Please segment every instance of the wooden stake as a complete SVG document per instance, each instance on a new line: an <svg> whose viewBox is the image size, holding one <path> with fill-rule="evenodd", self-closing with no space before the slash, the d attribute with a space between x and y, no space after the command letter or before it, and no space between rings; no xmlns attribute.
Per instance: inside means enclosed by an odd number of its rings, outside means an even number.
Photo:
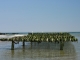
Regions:
<svg viewBox="0 0 80 60"><path fill-rule="evenodd" d="M64 42L60 41L60 50L63 50Z"/></svg>
<svg viewBox="0 0 80 60"><path fill-rule="evenodd" d="M31 49L32 47L32 41L31 43Z"/></svg>
<svg viewBox="0 0 80 60"><path fill-rule="evenodd" d="M25 41L23 39L23 48L25 45Z"/></svg>
<svg viewBox="0 0 80 60"><path fill-rule="evenodd" d="M14 50L14 41L12 40L11 50Z"/></svg>

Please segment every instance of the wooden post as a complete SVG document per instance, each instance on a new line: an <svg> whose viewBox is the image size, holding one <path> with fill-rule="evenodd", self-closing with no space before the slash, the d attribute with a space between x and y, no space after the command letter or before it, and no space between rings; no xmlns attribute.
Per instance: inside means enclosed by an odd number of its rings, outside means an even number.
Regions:
<svg viewBox="0 0 80 60"><path fill-rule="evenodd" d="M12 40L11 50L14 50L14 41Z"/></svg>
<svg viewBox="0 0 80 60"><path fill-rule="evenodd" d="M32 40L31 42L31 49L32 47Z"/></svg>
<svg viewBox="0 0 80 60"><path fill-rule="evenodd" d="M23 48L25 45L25 40L23 40Z"/></svg>
<svg viewBox="0 0 80 60"><path fill-rule="evenodd" d="M63 50L64 42L62 41L60 41L60 50Z"/></svg>

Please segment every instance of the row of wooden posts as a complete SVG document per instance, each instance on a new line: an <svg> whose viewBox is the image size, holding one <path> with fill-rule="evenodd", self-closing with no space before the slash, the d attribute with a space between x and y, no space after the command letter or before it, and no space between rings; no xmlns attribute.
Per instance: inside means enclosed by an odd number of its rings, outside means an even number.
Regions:
<svg viewBox="0 0 80 60"><path fill-rule="evenodd" d="M21 41L20 39L22 39L22 42L23 42L23 47L25 47L25 42L27 42L28 41L31 42L31 45L32 45L32 42L37 42L37 43L45 42L45 38L48 38L46 39L46 42L55 42L55 43L58 42L60 44L60 50L63 50L63 47L64 47L64 42L66 42L66 41L78 41L78 39L68 33L28 33L28 35L25 36L22 36L22 37L15 37L8 40L11 40L12 41L12 45L11 48L12 50L14 50L14 43L15 43L15 41L19 41L19 40ZM55 36L57 39L55 39ZM62 37L64 38L62 39ZM66 37L66 40L65 40ZM17 39L17 40L16 39ZM55 40L54 40L55 39Z"/></svg>
<svg viewBox="0 0 80 60"><path fill-rule="evenodd" d="M60 50L63 50L64 42L60 42ZM14 46L15 42L12 40L11 50L14 50ZM22 45L24 49L25 47L25 41L23 41L23 45ZM31 47L32 45L33 41L32 43L31 41Z"/></svg>

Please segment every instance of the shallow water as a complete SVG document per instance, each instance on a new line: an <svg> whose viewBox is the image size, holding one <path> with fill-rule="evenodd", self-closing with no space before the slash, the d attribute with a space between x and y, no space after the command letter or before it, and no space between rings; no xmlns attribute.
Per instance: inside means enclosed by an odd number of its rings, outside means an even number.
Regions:
<svg viewBox="0 0 80 60"><path fill-rule="evenodd" d="M18 43L20 44L15 44L15 50L10 50L11 48L11 42L8 41L0 42L0 59L3 60L80 60L80 50L79 52L80 48L80 38L79 33L78 35L76 34L72 34L75 35L78 39L79 41L77 42L66 42L64 46L64 50L62 51L59 50L59 44L57 44L45 42L39 44L35 43L33 43L32 47L30 42L26 42L26 45L24 49L22 46L22 42Z"/></svg>

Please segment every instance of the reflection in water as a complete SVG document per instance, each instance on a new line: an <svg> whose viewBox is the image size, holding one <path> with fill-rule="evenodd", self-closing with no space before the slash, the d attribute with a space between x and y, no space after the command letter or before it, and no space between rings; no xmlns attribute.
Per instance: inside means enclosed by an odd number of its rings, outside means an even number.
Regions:
<svg viewBox="0 0 80 60"><path fill-rule="evenodd" d="M76 60L76 54L75 49L72 43L68 42L69 43L65 43L64 48L64 50L62 51L59 50L59 44L56 45L56 48L54 43L50 43L44 42L40 44L36 44L36 46L34 42L32 46L30 44L25 46L25 48L23 48L23 49L19 47L19 49L13 50L11 50L11 56L12 58L16 58L20 60L23 59L24 60L28 59L29 60L46 60L44 59L49 60L56 60L54 59L59 60L65 60L63 59L68 60ZM32 47L32 48L31 49L31 47Z"/></svg>
<svg viewBox="0 0 80 60"><path fill-rule="evenodd" d="M11 56L13 59L14 55L14 50L11 50Z"/></svg>

